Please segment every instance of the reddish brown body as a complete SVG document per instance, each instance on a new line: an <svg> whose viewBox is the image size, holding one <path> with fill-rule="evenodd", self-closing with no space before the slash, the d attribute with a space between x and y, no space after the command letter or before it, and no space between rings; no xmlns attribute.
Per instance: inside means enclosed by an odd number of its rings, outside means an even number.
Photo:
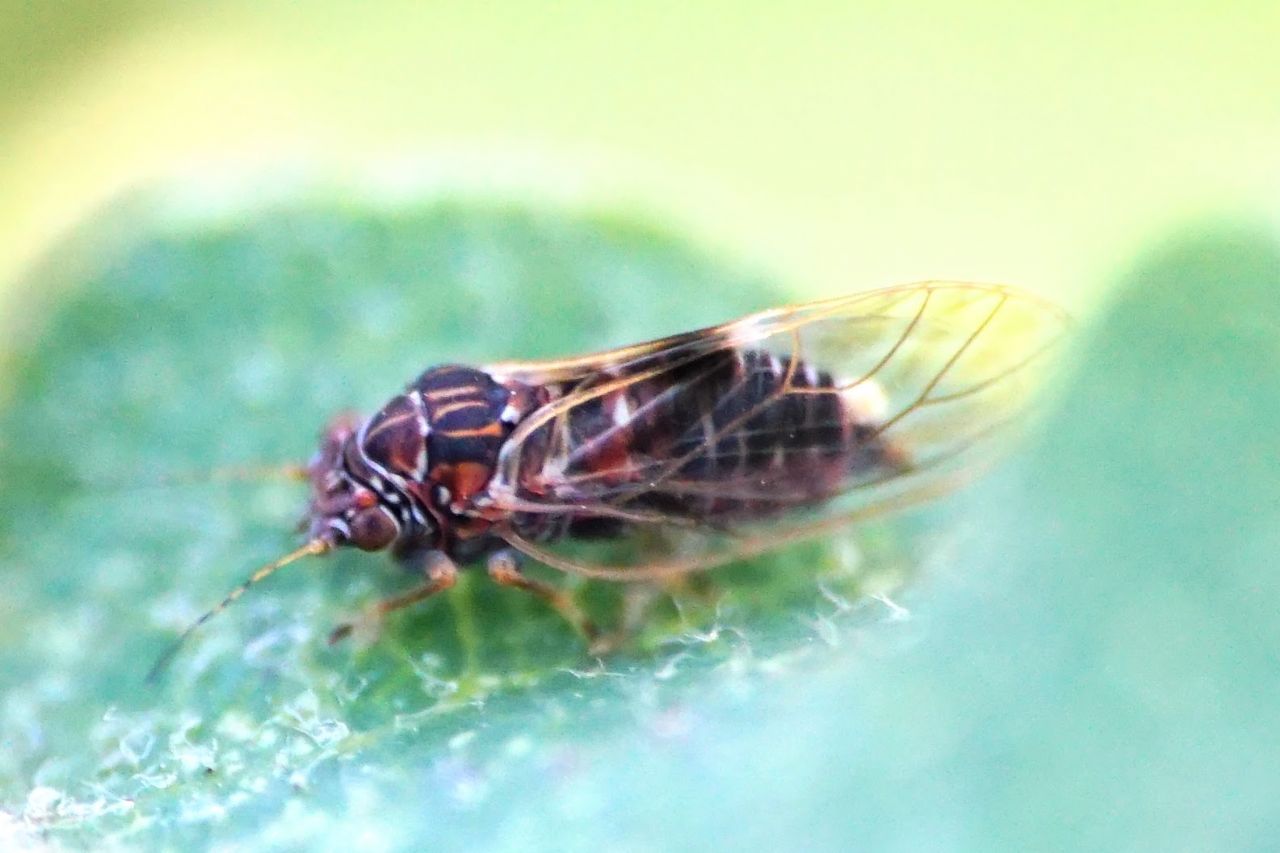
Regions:
<svg viewBox="0 0 1280 853"><path fill-rule="evenodd" d="M723 525L782 514L835 495L851 470L885 464L890 456L871 423L859 422L860 414L844 403L830 374L799 361L791 365L763 352L724 350L701 356L650 378L629 382L572 409L563 422L543 425L525 440L516 486L518 497L544 502L573 502L583 481L609 490L611 516L579 512L519 514L514 521L521 535L538 541L567 536L620 534L628 526L624 513L658 515L676 522ZM660 472L669 486L660 490L649 485ZM786 381L795 390L827 393L782 393ZM626 373L603 380L626 379Z"/></svg>
<svg viewBox="0 0 1280 853"><path fill-rule="evenodd" d="M506 544L489 532L500 522L524 539L546 541L565 536L617 536L629 529L628 515L713 524L763 518L831 497L851 470L895 463L872 423L862 421L837 392L831 375L799 361L787 364L763 352L726 350L706 354L632 382L623 370L594 376L588 381L617 383L617 387L569 410L565 418L541 425L522 442L516 481L497 485L519 502L580 504L577 484L588 481L617 495L606 507L568 506L561 511L507 512L490 491L505 443L529 414L582 388L582 383L556 383L541 387L467 367L447 365L425 372L363 425L342 419L331 430L311 469L316 491L311 534L373 550L392 545L403 560L434 551L465 562ZM646 486L656 466L671 468L683 491L659 491ZM735 487L767 474L770 492L744 496ZM785 381L794 389L826 393L780 393ZM377 505L360 495L376 494Z"/></svg>
<svg viewBox="0 0 1280 853"><path fill-rule="evenodd" d="M429 369L367 420L344 416L334 421L306 472L312 484L308 544L260 570L196 623L196 628L261 577L302 556L345 546L391 551L426 577L422 586L376 605L376 617L452 586L458 565L486 557L493 579L540 595L591 636L595 631L565 594L520 573L519 554L585 576L629 581L698 570L937 496L979 465L1001 431L1020 417L1036 377L1027 368L1062 336L1067 318L1057 307L1008 287L929 282L762 312L720 326L578 358L492 365L482 369L452 365ZM640 548L629 566L591 566L558 555L555 544L583 537L622 538L642 530L679 540L673 559L649 560Z"/></svg>

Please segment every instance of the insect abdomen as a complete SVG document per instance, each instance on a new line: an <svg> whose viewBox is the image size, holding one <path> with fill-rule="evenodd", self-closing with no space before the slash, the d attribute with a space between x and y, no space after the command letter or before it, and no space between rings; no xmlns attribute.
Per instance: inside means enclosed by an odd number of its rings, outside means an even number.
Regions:
<svg viewBox="0 0 1280 853"><path fill-rule="evenodd" d="M656 508L698 518L737 518L766 516L831 497L852 467L874 465L879 456L871 425L861 423L845 403L831 374L800 362L792 363L760 351L746 351L732 355L727 382L712 374L701 393L672 395L669 406L672 411L684 410L683 429L667 448L661 440L652 449L670 456L673 470L667 490L654 494ZM663 432L660 415L636 430L638 438Z"/></svg>
<svg viewBox="0 0 1280 853"><path fill-rule="evenodd" d="M654 377L631 382L570 408L539 468L527 469L540 491L557 491L572 501L576 483L590 482L595 491L606 482L615 494L613 505L624 511L645 512L709 522L763 518L833 497L851 472L886 464L891 455L879 437L864 385L856 395L842 389L830 374L807 364L757 351L721 350L671 367ZM542 538L564 534L621 532L625 524L586 517L540 522Z"/></svg>

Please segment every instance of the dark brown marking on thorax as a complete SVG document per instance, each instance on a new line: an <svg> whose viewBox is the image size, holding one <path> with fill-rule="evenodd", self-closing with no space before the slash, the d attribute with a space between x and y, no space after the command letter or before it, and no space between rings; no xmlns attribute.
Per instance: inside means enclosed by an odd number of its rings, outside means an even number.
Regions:
<svg viewBox="0 0 1280 853"><path fill-rule="evenodd" d="M362 431L361 450L370 461L380 466L389 473L407 480L419 480L425 473L425 453L424 436L426 425L421 411L413 398L404 394L396 396L369 420Z"/></svg>
<svg viewBox="0 0 1280 853"><path fill-rule="evenodd" d="M430 428L425 442L429 469L428 476L436 484L448 489L452 502L467 502L485 487L492 474L499 452L514 425L501 420L513 393L483 371L464 366L448 365L426 371L410 387L410 391L417 391Z"/></svg>

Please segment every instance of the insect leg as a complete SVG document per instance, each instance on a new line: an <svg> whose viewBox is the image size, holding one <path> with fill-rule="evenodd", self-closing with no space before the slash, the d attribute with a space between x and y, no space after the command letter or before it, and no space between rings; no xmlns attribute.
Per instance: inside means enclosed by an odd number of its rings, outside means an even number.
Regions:
<svg viewBox="0 0 1280 853"><path fill-rule="evenodd" d="M331 645L349 636L358 630L376 630L388 613L405 608L452 587L456 584L458 568L444 552L430 551L424 558L424 572L426 580L423 584L400 595L381 600L372 605L358 621L340 624L330 633L328 641Z"/></svg>
<svg viewBox="0 0 1280 853"><path fill-rule="evenodd" d="M487 568L489 576L498 584L516 588L529 592L546 602L558 612L594 646L600 635L599 629L582 611L568 594L547 583L525 576L520 569L523 556L513 548L504 548L492 554L488 559Z"/></svg>
<svg viewBox="0 0 1280 853"><path fill-rule="evenodd" d="M693 584L694 575L688 574L676 574L660 578L651 583L626 585L623 594L622 616L617 627L599 637L592 643L590 651L597 655L607 655L636 639L649 617L656 603L665 595L673 601L683 620L687 619L680 601L691 597L700 605L707 608L714 608L720 596L714 586L705 583Z"/></svg>
<svg viewBox="0 0 1280 853"><path fill-rule="evenodd" d="M657 584L637 584L626 586L623 593L621 618L617 626L593 639L588 651L593 655L606 656L621 648L637 636L661 591Z"/></svg>

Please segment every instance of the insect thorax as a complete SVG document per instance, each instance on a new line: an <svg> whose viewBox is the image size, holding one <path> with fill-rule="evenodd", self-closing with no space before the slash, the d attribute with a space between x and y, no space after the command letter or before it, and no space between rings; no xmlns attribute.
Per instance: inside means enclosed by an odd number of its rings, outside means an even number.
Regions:
<svg viewBox="0 0 1280 853"><path fill-rule="evenodd" d="M341 478L352 482L336 501L313 500L313 514L343 512L334 526L347 529L347 540L365 549L395 543L399 554L437 548L452 554L472 553L499 520L524 538L544 540L570 536L615 536L623 532L629 516L658 516L700 523L721 523L764 518L831 498L852 471L894 467L891 450L879 440L868 401L853 398L828 372L762 352L725 349L673 364L659 374L629 381L625 371L606 370L560 387L535 387L469 367L448 365L428 370L365 422L342 438ZM559 398L565 404L528 430L518 448L507 446L517 426L539 407ZM359 514L368 492L376 496L380 513ZM384 527L388 516L395 521L394 538ZM547 510L531 512L522 508L540 502Z"/></svg>
<svg viewBox="0 0 1280 853"><path fill-rule="evenodd" d="M343 417L332 425L311 470L314 489L311 514L314 535L319 527L334 529L340 544L353 544L370 550L394 543L399 551L450 547L451 539L475 537L484 528L465 512L489 483L502 445L526 409L515 404L527 396L498 383L488 373L469 367L447 365L428 370L362 424ZM389 521L396 527L389 541L384 527Z"/></svg>

